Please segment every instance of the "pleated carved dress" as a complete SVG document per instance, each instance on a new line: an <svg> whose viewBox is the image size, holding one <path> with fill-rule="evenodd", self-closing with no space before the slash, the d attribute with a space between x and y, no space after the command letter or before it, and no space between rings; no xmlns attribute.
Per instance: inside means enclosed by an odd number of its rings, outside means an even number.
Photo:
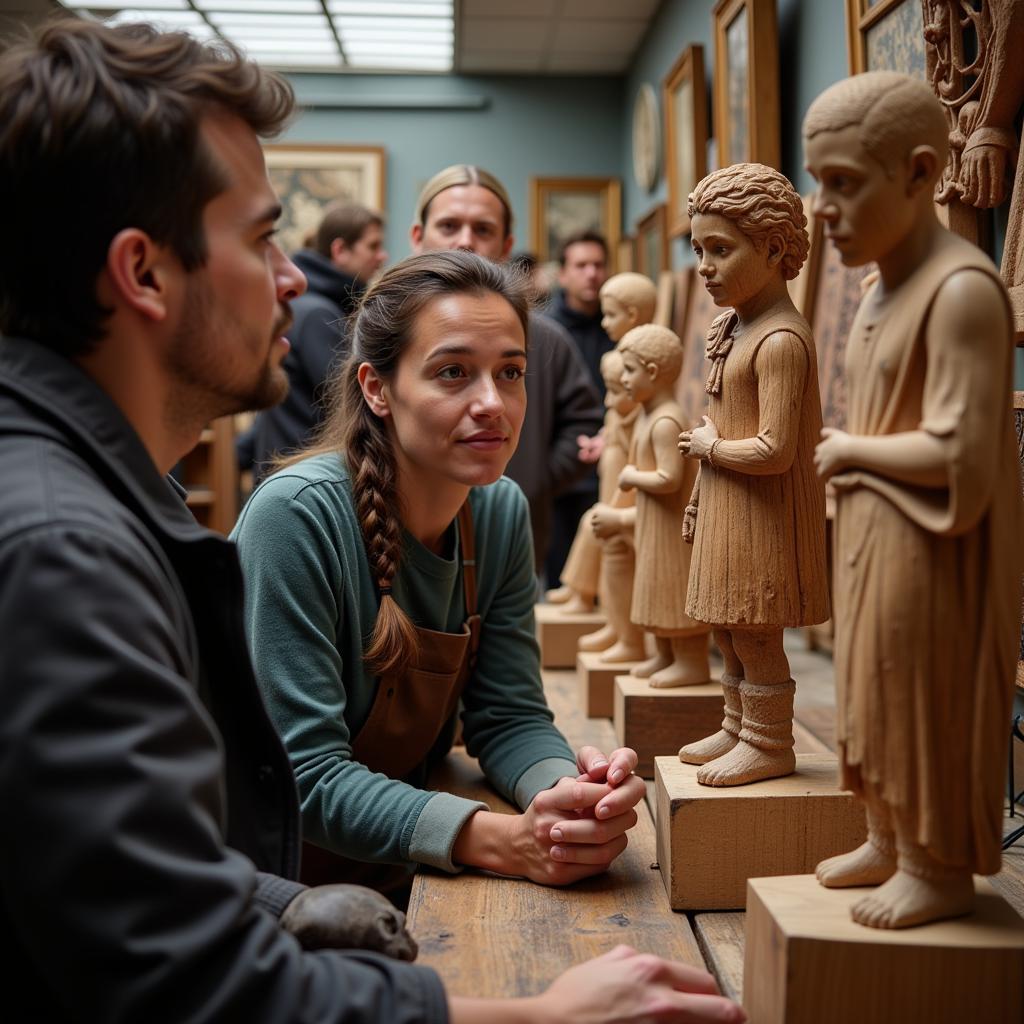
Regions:
<svg viewBox="0 0 1024 1024"><path fill-rule="evenodd" d="M837 727L843 786L861 794L868 785L934 859L986 875L999 871L1003 778L1019 629L1022 530L1016 447L1011 427L1012 347L1010 336L950 340L927 326L937 292L951 275L965 270L999 280L995 268L976 247L950 235L938 252L902 285L887 306L869 315L871 292L860 308L846 348L849 433L879 436L922 429L945 447L949 485L937 488L914 486L860 469L836 476L835 568Z"/></svg>
<svg viewBox="0 0 1024 1024"><path fill-rule="evenodd" d="M717 626L781 627L817 624L828 617L824 487L813 467L814 448L820 438L821 415L815 350L808 322L790 305L789 309L772 311L735 338L736 316L731 311L716 318L708 333L708 354L712 361L707 414L723 438L714 447L713 464L701 462L697 491L698 509L686 609L694 618Z"/></svg>
<svg viewBox="0 0 1024 1024"><path fill-rule="evenodd" d="M652 493L636 488L635 569L630 617L631 621L656 635L665 636L682 636L706 632L707 627L689 616L685 607L686 583L690 568L690 548L681 539L682 516L693 485L695 470L687 459L680 489L666 493ZM651 436L657 423L668 420L677 433L683 429L684 420L681 406L670 400L641 413L634 429L630 463L642 472L659 469Z"/></svg>

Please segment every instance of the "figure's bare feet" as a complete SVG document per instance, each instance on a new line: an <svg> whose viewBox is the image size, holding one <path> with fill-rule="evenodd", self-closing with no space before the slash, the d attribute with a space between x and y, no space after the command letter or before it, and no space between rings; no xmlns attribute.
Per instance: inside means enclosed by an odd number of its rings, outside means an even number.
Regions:
<svg viewBox="0 0 1024 1024"><path fill-rule="evenodd" d="M878 885L889 879L896 870L896 861L894 853L885 852L869 840L853 851L828 858L817 865L816 876L820 884L827 887L844 887Z"/></svg>
<svg viewBox="0 0 1024 1024"><path fill-rule="evenodd" d="M565 584L561 586L547 590L545 594L545 599L548 603L555 604L562 604L568 601L573 595L573 589Z"/></svg>
<svg viewBox="0 0 1024 1024"><path fill-rule="evenodd" d="M646 653L642 638L636 643L630 643L620 640L602 652L598 660L602 663L615 664L644 660Z"/></svg>
<svg viewBox="0 0 1024 1024"><path fill-rule="evenodd" d="M705 657L703 664L695 663L689 659L681 661L675 660L667 667L656 672L649 677L649 683L652 688L670 688L705 684L710 681L710 671Z"/></svg>
<svg viewBox="0 0 1024 1024"><path fill-rule="evenodd" d="M578 650L586 652L595 652L606 651L616 643L617 635L614 627L607 623L594 632L583 635L578 642Z"/></svg>
<svg viewBox="0 0 1024 1024"><path fill-rule="evenodd" d="M795 755L792 748L762 750L741 740L727 753L715 760L707 763L697 771L697 779L699 783L710 786L728 786L743 785L762 780L791 774L795 769Z"/></svg>
<svg viewBox="0 0 1024 1024"><path fill-rule="evenodd" d="M868 927L892 929L910 927L971 913L974 908L974 888L972 875L968 872L939 879L922 878L899 869L892 877L878 888L855 902L850 909L854 921Z"/></svg>
<svg viewBox="0 0 1024 1024"><path fill-rule="evenodd" d="M652 657L636 665L630 670L630 674L635 677L642 678L649 678L655 673L670 666L672 662L671 656L663 654L660 651Z"/></svg>
<svg viewBox="0 0 1024 1024"><path fill-rule="evenodd" d="M697 765L703 765L722 756L732 750L738 742L738 737L723 729L711 736L684 746L679 751L679 758L681 762Z"/></svg>
<svg viewBox="0 0 1024 1024"><path fill-rule="evenodd" d="M561 605L561 611L567 614L587 614L593 611L595 607L595 595L589 594L585 594L579 591L573 590L572 595L568 600Z"/></svg>

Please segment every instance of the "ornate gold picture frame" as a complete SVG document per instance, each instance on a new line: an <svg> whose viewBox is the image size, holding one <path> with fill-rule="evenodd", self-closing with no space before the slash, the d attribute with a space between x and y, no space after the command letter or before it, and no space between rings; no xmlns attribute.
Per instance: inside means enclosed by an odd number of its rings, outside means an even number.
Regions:
<svg viewBox="0 0 1024 1024"><path fill-rule="evenodd" d="M303 247L310 233L315 230L326 207L336 201L354 201L381 213L386 209L386 150L380 146L297 144L280 143L263 146L270 180L282 203L283 210L277 231L280 244L287 253Z"/></svg>
<svg viewBox="0 0 1024 1024"><path fill-rule="evenodd" d="M739 162L756 161L778 168L780 161L780 134L778 29L775 0L718 0L712 12L715 44L714 91L714 118L718 165L722 167Z"/></svg>
<svg viewBox="0 0 1024 1024"><path fill-rule="evenodd" d="M530 246L540 263L557 260L561 243L577 231L594 230L606 239L610 259L617 253L621 232L621 184L619 178L603 177L533 177L530 181L531 235Z"/></svg>
<svg viewBox="0 0 1024 1024"><path fill-rule="evenodd" d="M673 237L689 233L690 221L686 208L688 194L706 174L707 120L707 104L703 49L699 44L689 45L682 53L662 83L665 145L665 161L668 190L668 234Z"/></svg>

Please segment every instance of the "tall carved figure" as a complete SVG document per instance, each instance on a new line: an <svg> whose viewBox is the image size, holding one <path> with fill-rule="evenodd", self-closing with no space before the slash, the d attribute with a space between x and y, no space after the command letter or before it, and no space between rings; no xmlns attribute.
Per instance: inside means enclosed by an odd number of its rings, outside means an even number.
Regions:
<svg viewBox="0 0 1024 1024"><path fill-rule="evenodd" d="M702 462L683 524L683 537L694 544L686 607L689 614L712 625L726 665L722 680L726 707L721 731L680 749L682 761L702 765L697 781L712 786L739 785L791 773L795 767L792 728L794 686L783 644L783 627L819 623L828 617L824 487L814 471L813 452L822 427L815 350L810 329L789 298L787 281L796 276L809 252L802 201L788 180L776 170L760 164L734 164L701 180L688 200L698 272L717 305L732 308L715 319L708 333L708 412L701 426L679 435L679 452Z"/></svg>
<svg viewBox="0 0 1024 1024"><path fill-rule="evenodd" d="M947 159L947 128L940 105L925 84L895 73L875 72L842 81L822 94L809 109L803 128L807 167L819 183L813 205L846 266L877 262L879 274L862 301L847 347L848 433L826 429L815 456L818 469L836 488L835 561L837 732L843 783L866 803L870 838L861 848L818 865L817 876L824 886L881 885L852 906L854 920L873 927L903 927L967 913L973 906L972 872L990 874L1000 870L1001 789L1019 626L1021 507L1011 412L1012 353L1009 304L997 270L979 249L943 228L936 218L931 195Z"/></svg>
<svg viewBox="0 0 1024 1024"><path fill-rule="evenodd" d="M603 582L605 545L592 531L589 512L583 515L561 575L561 586L547 592L546 599L567 612L589 612L598 594L610 621L580 642L581 650L603 651L616 646L623 631L608 603L609 591ZM639 410L621 384L621 357L607 353L602 359L601 371L605 384L605 422L599 438L591 440L588 451L598 451L599 502L609 503L617 488L618 474L626 463L634 424ZM628 330L653 319L657 295L655 284L646 276L634 273L622 273L609 278L601 288L602 327L610 339L617 343ZM620 537L611 543L611 569L616 581L616 593L624 586L628 594L632 583L633 552L630 538ZM628 631L628 597L625 629ZM627 638L635 650L635 638Z"/></svg>
<svg viewBox="0 0 1024 1024"><path fill-rule="evenodd" d="M656 655L630 670L633 675L648 679L652 687L671 687L708 682L708 626L689 617L684 606L684 585L690 571L690 552L679 540L679 523L694 476L678 459L675 446L683 415L673 393L682 365L682 346L678 337L667 328L651 324L631 329L617 345L624 364L622 383L642 408L635 428L629 462L619 475L619 490L636 493L635 512L600 504L591 517L598 536L625 532L632 517L635 522L636 561L630 613L630 620L655 636Z"/></svg>

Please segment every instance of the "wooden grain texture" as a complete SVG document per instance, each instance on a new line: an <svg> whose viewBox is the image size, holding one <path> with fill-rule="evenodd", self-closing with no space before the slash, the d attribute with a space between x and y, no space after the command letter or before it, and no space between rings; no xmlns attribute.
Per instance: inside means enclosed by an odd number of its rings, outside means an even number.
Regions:
<svg viewBox="0 0 1024 1024"><path fill-rule="evenodd" d="M739 787L709 787L697 783L697 766L682 764L675 758L656 758L658 860L671 905L677 910L736 910L745 908L747 878L810 872L822 859L854 849L867 837L863 807L851 794L836 787L837 761L832 754L798 754L795 774Z"/></svg>
<svg viewBox="0 0 1024 1024"><path fill-rule="evenodd" d="M715 912L693 914L693 926L698 945L704 957L707 969L714 975L723 994L742 1003L743 983L743 970L746 914L742 912Z"/></svg>
<svg viewBox="0 0 1024 1024"><path fill-rule="evenodd" d="M683 744L694 742L714 732L719 728L723 714L723 697L720 683L665 689L652 688L646 680L623 674L615 677L613 689L613 721L617 745L632 747L638 754L637 774L645 778L654 778L654 757L675 754Z"/></svg>
<svg viewBox="0 0 1024 1024"><path fill-rule="evenodd" d="M1014 1022L1024 1020L1024 923L986 881L976 878L977 911L969 917L915 928L891 930L865 928L851 921L849 907L866 889L823 889L812 875L751 879L746 921L744 1005L755 1024L820 1024L826 1006L828 1024L905 1024L910 1021L927 1021L931 1024L962 1024L966 1021Z"/></svg>
<svg viewBox="0 0 1024 1024"><path fill-rule="evenodd" d="M582 613L563 612L558 605L538 603L535 607L537 637L541 652L541 663L544 668L572 668L576 662L577 646L580 636L597 630L604 624L605 618L600 612Z"/></svg>
<svg viewBox="0 0 1024 1024"><path fill-rule="evenodd" d="M576 661L576 669L579 686L578 691L578 699L585 715L589 717L612 718L614 710L614 685L616 677L628 673L634 662L629 662L609 665L601 661L599 653L591 652L579 652Z"/></svg>

